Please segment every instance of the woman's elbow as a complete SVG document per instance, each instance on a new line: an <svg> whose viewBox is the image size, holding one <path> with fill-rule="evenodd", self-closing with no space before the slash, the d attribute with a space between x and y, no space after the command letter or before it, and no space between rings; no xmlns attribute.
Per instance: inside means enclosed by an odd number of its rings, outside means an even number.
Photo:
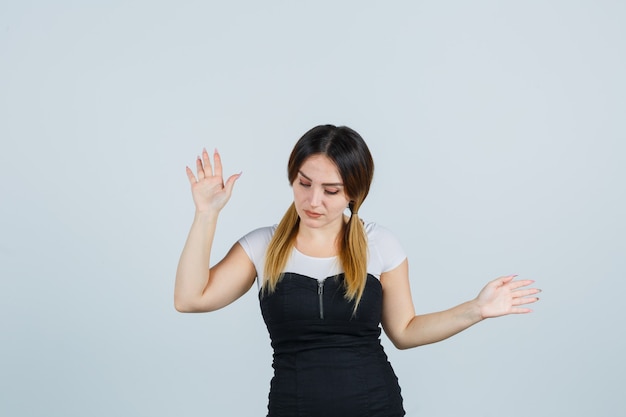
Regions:
<svg viewBox="0 0 626 417"><path fill-rule="evenodd" d="M174 307L177 312L184 313L189 313L193 312L193 310L189 304L182 301L176 298L174 300Z"/></svg>
<svg viewBox="0 0 626 417"><path fill-rule="evenodd" d="M387 334L388 337L394 346L399 350L405 350L421 346L425 344L418 340L412 339L402 334L398 335L391 335Z"/></svg>
<svg viewBox="0 0 626 417"><path fill-rule="evenodd" d="M175 310L181 313L192 313L209 312L214 310L207 307L179 297L174 297L174 306Z"/></svg>
<svg viewBox="0 0 626 417"><path fill-rule="evenodd" d="M193 310L189 308L186 304L174 301L174 307L177 312L184 313L189 313L193 312Z"/></svg>
<svg viewBox="0 0 626 417"><path fill-rule="evenodd" d="M399 350L406 350L415 347L414 345L411 345L406 342L406 341L395 339L391 339L392 342L395 347Z"/></svg>
<svg viewBox="0 0 626 417"><path fill-rule="evenodd" d="M396 334L391 334L391 332L387 331L386 332L387 336L394 346L396 348L399 350L403 350L408 349L408 347L403 339Z"/></svg>

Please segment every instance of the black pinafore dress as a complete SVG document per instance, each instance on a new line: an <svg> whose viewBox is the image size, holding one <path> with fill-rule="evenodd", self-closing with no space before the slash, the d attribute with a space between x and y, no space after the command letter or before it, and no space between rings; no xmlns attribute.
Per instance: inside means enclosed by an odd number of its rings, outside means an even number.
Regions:
<svg viewBox="0 0 626 417"><path fill-rule="evenodd" d="M297 273L285 273L272 294L259 293L261 309L274 348L273 363L274 373L269 394L268 417L397 417L405 415L398 382L380 342L382 305L382 288L378 279L368 274L365 288L357 313L353 315L354 304L344 298L344 275L340 274L320 281Z"/></svg>

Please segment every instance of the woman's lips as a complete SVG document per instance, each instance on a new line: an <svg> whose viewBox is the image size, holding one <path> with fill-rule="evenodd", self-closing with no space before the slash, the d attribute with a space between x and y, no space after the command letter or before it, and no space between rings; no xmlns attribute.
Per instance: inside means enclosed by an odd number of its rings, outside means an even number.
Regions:
<svg viewBox="0 0 626 417"><path fill-rule="evenodd" d="M322 214L306 210L304 211L307 216L311 218L318 218L322 216Z"/></svg>

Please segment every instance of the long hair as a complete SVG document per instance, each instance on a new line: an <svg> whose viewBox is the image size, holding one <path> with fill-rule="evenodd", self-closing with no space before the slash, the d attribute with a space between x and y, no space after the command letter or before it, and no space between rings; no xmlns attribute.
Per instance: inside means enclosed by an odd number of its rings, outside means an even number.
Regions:
<svg viewBox="0 0 626 417"><path fill-rule="evenodd" d="M373 177L374 165L370 151L361 136L356 131L344 126L322 125L313 128L304 134L296 144L290 156L287 171L290 184L294 182L302 165L308 157L315 155L325 155L336 165L349 199L350 219L343 227L339 252L339 258L344 272L345 298L355 302L355 311L360 301L366 284L368 247L366 234L362 223L358 216L358 211L368 194ZM294 204L292 203L278 225L267 249L264 271L263 291L270 293L274 291L283 274L284 269L292 252L300 221Z"/></svg>

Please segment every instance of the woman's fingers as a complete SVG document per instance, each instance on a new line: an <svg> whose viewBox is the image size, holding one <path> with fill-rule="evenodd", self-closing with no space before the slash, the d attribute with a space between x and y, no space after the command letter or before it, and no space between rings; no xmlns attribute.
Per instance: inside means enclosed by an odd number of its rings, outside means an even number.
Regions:
<svg viewBox="0 0 626 417"><path fill-rule="evenodd" d="M539 301L539 297L532 297L542 291L540 289L532 288L534 289L522 290L513 291L512 295L513 299L512 304L516 306L533 303Z"/></svg>
<svg viewBox="0 0 626 417"><path fill-rule="evenodd" d="M517 281L514 281L509 284L510 289L513 290L533 284L536 281L532 280L521 280Z"/></svg>
<svg viewBox="0 0 626 417"><path fill-rule="evenodd" d="M515 274L514 274L512 275L504 276L500 278L503 285L510 282L519 275Z"/></svg>
<svg viewBox="0 0 626 417"><path fill-rule="evenodd" d="M535 297L531 297L533 298L528 298L516 299L512 302L512 306L514 307L522 305L530 304L538 301L539 299Z"/></svg>
<svg viewBox="0 0 626 417"><path fill-rule="evenodd" d="M208 177L213 175L213 170L210 161L208 153L206 149L207 148L203 148L202 155L202 160L204 167L205 173L205 177Z"/></svg>
<svg viewBox="0 0 626 417"><path fill-rule="evenodd" d="M196 166L197 176L197 180L200 181L204 179L205 177L205 173L202 161L200 156L198 156L196 160Z"/></svg>
<svg viewBox="0 0 626 417"><path fill-rule="evenodd" d="M224 186L229 194L229 196L232 192L235 182L239 179L243 172L239 172L241 173L231 175L226 182Z"/></svg>
<svg viewBox="0 0 626 417"><path fill-rule="evenodd" d="M222 166L221 157L217 149L215 149L214 152L214 172L215 176L222 177Z"/></svg>
<svg viewBox="0 0 626 417"><path fill-rule="evenodd" d="M201 156L198 156L196 163L197 167L198 177L198 181L199 181L205 178L214 176L217 177L222 177L222 168L221 157L216 149L213 156L214 162L212 166L208 152L205 147L202 151Z"/></svg>
<svg viewBox="0 0 626 417"><path fill-rule="evenodd" d="M513 295L516 297L526 297L530 295L534 295L539 293L542 291L541 290L536 288L532 288L532 289L519 290L513 291Z"/></svg>
<svg viewBox="0 0 626 417"><path fill-rule="evenodd" d="M187 166L187 176L192 184L202 181L205 179L215 177L221 179L222 187L226 186L222 178L223 172L221 157L216 148L213 155L213 166L211 163L209 155L205 147L200 156L197 157L196 162L197 180L192 171ZM229 182L231 190L234 183L239 177L241 173L235 174L228 179L227 184Z"/></svg>
<svg viewBox="0 0 626 417"><path fill-rule="evenodd" d="M186 167L186 173L188 178L191 185L195 184L197 181L197 180L191 169L187 166Z"/></svg>

